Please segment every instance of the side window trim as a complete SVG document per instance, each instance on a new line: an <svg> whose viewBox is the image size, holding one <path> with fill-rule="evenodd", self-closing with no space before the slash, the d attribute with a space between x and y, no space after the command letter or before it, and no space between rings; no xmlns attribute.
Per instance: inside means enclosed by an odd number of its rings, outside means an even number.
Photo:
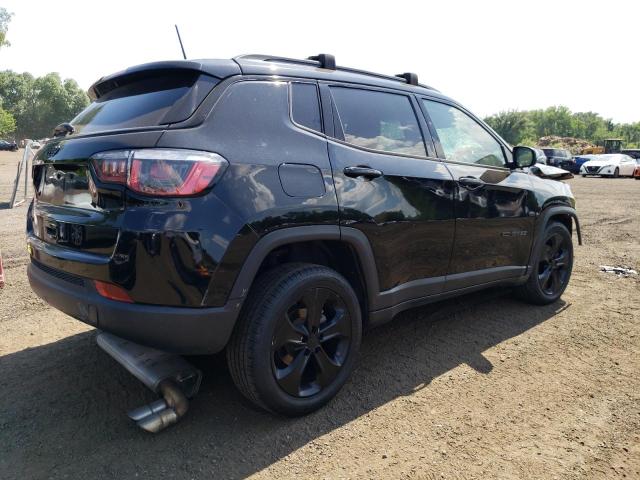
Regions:
<svg viewBox="0 0 640 480"><path fill-rule="evenodd" d="M318 82L323 120L324 131L327 137L331 138L335 138L335 130L333 108L331 96L326 83Z"/></svg>
<svg viewBox="0 0 640 480"><path fill-rule="evenodd" d="M430 132L426 131L423 119L420 114L420 103L410 92L398 91L366 85L356 85L345 83L320 81L319 84L322 102L323 113L327 114L330 113L334 122L325 122L325 131L329 140L332 140L352 148L374 153L386 155L392 155L417 159L440 160L433 150L433 142L430 149L429 141L434 142ZM349 88L368 91L388 93L399 95L407 97L410 103L417 123L420 131L427 156L416 156L396 152L373 149L364 147L350 143L344 140L344 136L337 109L334 102L330 87ZM326 129L328 123L333 131L330 135L329 129Z"/></svg>
<svg viewBox="0 0 640 480"><path fill-rule="evenodd" d="M296 122L293 115L293 83L314 85L316 89L319 113L320 113L321 127L324 130L324 110L323 112L321 97L317 82L309 80L292 80L287 82L289 119L293 125L308 132L325 137L326 135L324 131L318 131Z"/></svg>
<svg viewBox="0 0 640 480"><path fill-rule="evenodd" d="M415 94L411 94L410 99L416 116L426 149L427 154L427 158L438 158L437 151L435 147L435 141L425 117L422 113L421 105L421 101L417 98Z"/></svg>
<svg viewBox="0 0 640 480"><path fill-rule="evenodd" d="M446 157L443 149L438 135L430 116L427 111L425 106L423 100L430 100L432 98L421 95L418 98L418 104L422 113L423 118L426 124L432 139L434 145L437 158L443 161L446 161Z"/></svg>
<svg viewBox="0 0 640 480"><path fill-rule="evenodd" d="M501 139L488 129L472 114L465 109L459 106L439 98L430 97L425 95L419 95L419 104L422 112L431 132L438 156L442 161L459 164L470 165L470 164L447 159L445 153L434 125L423 101L424 100L443 104L459 110L465 114L494 139L501 148L506 166L501 167L490 165L481 165L487 168L495 168L503 170L509 170L508 164L512 161L512 154L510 150Z"/></svg>

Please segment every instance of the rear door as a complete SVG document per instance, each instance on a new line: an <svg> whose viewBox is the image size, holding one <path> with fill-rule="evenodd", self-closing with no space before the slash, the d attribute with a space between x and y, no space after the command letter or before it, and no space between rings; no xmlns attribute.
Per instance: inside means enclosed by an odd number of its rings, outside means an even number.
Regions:
<svg viewBox="0 0 640 480"><path fill-rule="evenodd" d="M448 272L446 290L452 290L517 276L526 271L532 240L535 215L531 181L526 173L507 169L506 147L476 120L463 110L453 105L423 97L421 101L427 119L430 125L439 155L443 158L456 183L455 207L456 231L450 267Z"/></svg>
<svg viewBox="0 0 640 480"><path fill-rule="evenodd" d="M416 113L420 111L416 99L411 95L379 89L322 84L323 105L330 105L334 138L328 142L339 206L341 225L356 228L366 236L372 248L378 273L380 290L384 292L377 306L381 308L407 300L441 292L449 261L454 231L453 202L454 185L450 174L442 162L435 158L435 150L424 121ZM425 144L422 131L427 132Z"/></svg>

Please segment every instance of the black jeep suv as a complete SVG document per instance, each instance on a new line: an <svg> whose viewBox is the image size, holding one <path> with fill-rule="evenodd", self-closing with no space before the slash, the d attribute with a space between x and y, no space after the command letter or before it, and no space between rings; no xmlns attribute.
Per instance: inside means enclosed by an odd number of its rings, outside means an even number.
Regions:
<svg viewBox="0 0 640 480"><path fill-rule="evenodd" d="M330 54L306 60L250 55L227 60L173 61L146 64L100 79L89 90L94 101L64 129L70 134L53 139L38 152L32 169L36 195L28 213L27 239L31 260L28 271L33 290L53 306L83 322L141 344L180 354L207 354L225 349L231 374L241 392L258 406L287 415L304 414L320 407L335 395L353 370L363 329L386 322L403 310L494 285L512 286L521 298L540 305L556 301L566 288L573 264L572 226L579 230L572 193L566 184L533 176L524 169L535 162L535 152L527 147L511 147L461 105L429 87L419 84L415 73L387 76L338 67Z"/></svg>

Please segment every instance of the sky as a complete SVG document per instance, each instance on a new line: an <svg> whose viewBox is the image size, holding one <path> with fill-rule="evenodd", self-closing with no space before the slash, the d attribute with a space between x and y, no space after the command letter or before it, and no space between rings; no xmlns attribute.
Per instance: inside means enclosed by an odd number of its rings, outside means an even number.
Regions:
<svg viewBox="0 0 640 480"><path fill-rule="evenodd" d="M431 85L481 116L512 109L525 110L564 104L574 111L594 111L617 122L640 122L640 1L493 0L387 1L324 0L315 2L282 0L250 2L238 0L221 2L184 0L164 1L74 1L0 0L0 5L14 14L7 33L11 46L0 49L0 68L40 75L53 71L65 78L74 78L84 90L100 77L139 63L182 58L173 24L179 25L188 58L228 58L248 52L300 58L319 53L335 54L338 64L388 74L416 72L421 82Z"/></svg>

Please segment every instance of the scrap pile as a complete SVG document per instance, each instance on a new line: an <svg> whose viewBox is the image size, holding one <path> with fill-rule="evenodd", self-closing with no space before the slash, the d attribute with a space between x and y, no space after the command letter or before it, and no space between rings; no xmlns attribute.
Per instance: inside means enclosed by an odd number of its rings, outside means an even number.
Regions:
<svg viewBox="0 0 640 480"><path fill-rule="evenodd" d="M550 136L540 137L537 143L538 147L544 148L548 147L565 149L570 151L574 155L578 155L586 148L596 146L586 140L570 137Z"/></svg>

